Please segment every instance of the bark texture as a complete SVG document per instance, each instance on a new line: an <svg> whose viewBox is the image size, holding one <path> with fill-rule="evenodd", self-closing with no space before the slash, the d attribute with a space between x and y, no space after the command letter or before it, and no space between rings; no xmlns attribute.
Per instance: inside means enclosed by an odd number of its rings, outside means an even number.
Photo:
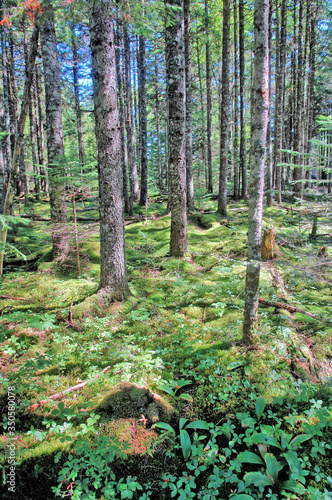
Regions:
<svg viewBox="0 0 332 500"><path fill-rule="evenodd" d="M222 88L220 124L220 167L219 186L218 211L223 217L227 217L227 187L228 165L229 127L230 129L230 101L229 80L230 40L230 0L224 0L223 5L223 35L222 58Z"/></svg>
<svg viewBox="0 0 332 500"><path fill-rule="evenodd" d="M259 276L260 276L261 242L263 203L265 150L269 103L269 97L268 76L269 72L268 61L268 28L269 0L255 0L254 21L255 52L253 88L253 103L251 133L251 143L250 162L251 166L248 223L248 262L246 276L245 303L243 331L243 341L250 344L254 342L254 329L257 317Z"/></svg>
<svg viewBox="0 0 332 500"><path fill-rule="evenodd" d="M50 1L43 8L43 16L40 29L40 36L42 56L44 72L46 116L49 183L50 204L51 218L53 225L52 233L53 253L54 258L67 256L69 250L69 234L66 226L67 222L66 205L64 185L65 181L64 176L64 143L62 119L61 88L60 68L58 59L57 44L55 29L53 8Z"/></svg>
<svg viewBox="0 0 332 500"><path fill-rule="evenodd" d="M139 37L139 57L138 61L139 75L139 98L140 102L139 109L140 113L139 117L140 133L140 148L141 160L140 164L141 172L140 195L140 205L146 206L147 198L147 178L148 174L147 155L147 120L146 97L146 71L145 48L145 38L142 36Z"/></svg>
<svg viewBox="0 0 332 500"><path fill-rule="evenodd" d="M177 10L173 12L169 11L168 15L172 17L167 21L166 34L166 58L167 88L169 112L169 165L170 173L169 177L171 197L171 232L170 251L172 256L179 257L183 257L187 251L187 227L186 204L186 173L185 150L185 93L184 56L182 20L182 10ZM169 6L181 8L181 0L165 0Z"/></svg>
<svg viewBox="0 0 332 500"><path fill-rule="evenodd" d="M240 153L240 169L242 177L242 187L241 196L243 199L247 199L247 183L246 160L246 144L245 121L245 77L244 32L244 0L239 0L239 48L240 82Z"/></svg>
<svg viewBox="0 0 332 500"><path fill-rule="evenodd" d="M78 144L79 154L79 159L81 170L84 171L85 159L85 151L83 134L82 117L79 94L79 87L78 64L78 49L74 23L71 23L71 37L73 60L73 78L74 88L75 106L77 125Z"/></svg>
<svg viewBox="0 0 332 500"><path fill-rule="evenodd" d="M192 136L192 85L191 62L190 25L190 0L184 0L184 32L185 66L186 99L186 106L185 110L186 118L186 183L187 205L188 212L195 211L194 200L194 191L193 168Z"/></svg>
<svg viewBox="0 0 332 500"><path fill-rule="evenodd" d="M124 225L122 195L121 143L120 138L120 126L117 102L115 48L114 46L112 0L93 0L90 15L90 38L92 57L92 65L96 135L98 154L99 196L100 210L100 236L101 246L100 250L101 270L99 290L98 295L103 302L122 301L128 292L125 256Z"/></svg>
<svg viewBox="0 0 332 500"><path fill-rule="evenodd" d="M206 44L206 86L207 108L207 158L208 180L207 192L212 194L213 190L212 153L212 85L210 65L210 56L209 33L209 27L208 4L208 0L204 0L205 9L206 25L206 35L207 39Z"/></svg>

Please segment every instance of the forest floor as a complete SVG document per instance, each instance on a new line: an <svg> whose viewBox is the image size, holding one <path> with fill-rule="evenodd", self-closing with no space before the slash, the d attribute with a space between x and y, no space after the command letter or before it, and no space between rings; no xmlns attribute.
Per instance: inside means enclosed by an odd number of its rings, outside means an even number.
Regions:
<svg viewBox="0 0 332 500"><path fill-rule="evenodd" d="M275 257L261 265L259 320L255 350L241 345L246 263L247 203L231 202L227 222L214 213L217 203L203 197L188 222L189 251L185 260L169 258L170 215L165 215L166 203L154 198L136 219L126 219L126 248L130 295L123 303L101 305L97 298L99 274L99 229L96 197L77 204L81 275L77 276L74 245L71 261L51 263L51 232L48 199L33 200L25 213L33 217L14 225L8 241L29 258L23 267L20 258L5 261L5 272L0 285L0 329L1 371L0 407L2 415L0 444L3 478L0 493L1 499L45 500L63 497L82 499L130 498L145 499L188 498L244 500L262 498L332 499L332 390L332 286L331 200L264 208L264 227L276 231ZM15 399L15 443L16 447L15 494L8 490L8 454L13 420L7 404ZM314 216L318 217L317 238L310 238ZM68 200L68 215L72 218L72 205Z"/></svg>

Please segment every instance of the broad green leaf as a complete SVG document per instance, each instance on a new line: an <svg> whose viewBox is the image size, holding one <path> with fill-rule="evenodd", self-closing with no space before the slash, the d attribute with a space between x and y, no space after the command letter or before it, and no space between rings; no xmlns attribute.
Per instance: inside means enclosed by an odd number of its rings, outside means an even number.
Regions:
<svg viewBox="0 0 332 500"><path fill-rule="evenodd" d="M265 458L267 469L268 476L269 476L274 484L277 482L279 469L279 465L280 465L275 456L271 453L266 453Z"/></svg>
<svg viewBox="0 0 332 500"><path fill-rule="evenodd" d="M182 394L178 397L181 399L188 400L186 401L193 402L193 400L192 396L186 393Z"/></svg>
<svg viewBox="0 0 332 500"><path fill-rule="evenodd" d="M175 435L175 430L168 424L164 422L158 422L152 427L156 427L165 430L173 432Z"/></svg>
<svg viewBox="0 0 332 500"><path fill-rule="evenodd" d="M273 484L270 478L260 472L248 472L244 477L245 482L245 486L252 484L255 486L261 486L265 487L266 486L270 486Z"/></svg>
<svg viewBox="0 0 332 500"><path fill-rule="evenodd" d="M273 437L266 434L258 433L252 435L250 439L251 443L256 444L260 443L262 444L274 446L280 449L281 449L281 447L278 441Z"/></svg>
<svg viewBox="0 0 332 500"><path fill-rule="evenodd" d="M175 388L181 388L187 385L191 385L193 383L189 380L184 380L186 381L176 381L174 382Z"/></svg>
<svg viewBox="0 0 332 500"><path fill-rule="evenodd" d="M187 431L183 429L181 429L180 432L180 440L182 452L185 459L189 458L191 449L191 441L189 435Z"/></svg>
<svg viewBox="0 0 332 500"><path fill-rule="evenodd" d="M231 363L227 366L227 370L230 371L234 370L243 366L243 362L239 361L235 361Z"/></svg>
<svg viewBox="0 0 332 500"><path fill-rule="evenodd" d="M249 495L245 494L240 494L230 497L230 500L253 500L253 497Z"/></svg>
<svg viewBox="0 0 332 500"><path fill-rule="evenodd" d="M199 429L208 430L210 429L208 423L204 421L198 421L200 420L189 423L186 427L186 429Z"/></svg>
<svg viewBox="0 0 332 500"><path fill-rule="evenodd" d="M159 383L158 388L161 390L173 396L175 395L175 394L172 388L165 384L160 384Z"/></svg>
<svg viewBox="0 0 332 500"><path fill-rule="evenodd" d="M256 405L255 407L257 418L260 419L264 411L266 404L265 400L261 395L256 401Z"/></svg>
<svg viewBox="0 0 332 500"><path fill-rule="evenodd" d="M241 421L241 426L244 428L250 427L255 425L256 424L256 420L254 418L250 417L247 417Z"/></svg>
<svg viewBox="0 0 332 500"><path fill-rule="evenodd" d="M179 428L180 430L184 427L185 423L189 420L185 418L184 418L180 418L179 423Z"/></svg>
<svg viewBox="0 0 332 500"><path fill-rule="evenodd" d="M304 442L312 438L313 437L306 434L302 434L294 438L289 444L289 446L293 448L293 449L297 447Z"/></svg>
<svg viewBox="0 0 332 500"><path fill-rule="evenodd" d="M248 463L264 465L264 461L257 455L256 454L249 451L246 451L239 453L236 460L242 463Z"/></svg>
<svg viewBox="0 0 332 500"><path fill-rule="evenodd" d="M281 484L281 488L286 489L284 490L295 492L293 493L303 494L305 490L304 486L298 482L294 480L287 480Z"/></svg>
<svg viewBox="0 0 332 500"><path fill-rule="evenodd" d="M297 456L296 452L290 450L282 454L286 460L292 472L300 473L302 470L301 465Z"/></svg>

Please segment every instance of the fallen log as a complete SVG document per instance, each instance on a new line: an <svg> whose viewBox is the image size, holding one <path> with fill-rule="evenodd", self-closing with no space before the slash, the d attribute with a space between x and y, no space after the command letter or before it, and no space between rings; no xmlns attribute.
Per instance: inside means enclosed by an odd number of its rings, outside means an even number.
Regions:
<svg viewBox="0 0 332 500"><path fill-rule="evenodd" d="M263 298L259 298L259 303L268 307L274 307L277 309L282 309L286 310L291 313L301 313L306 315L314 319L316 319L320 321L324 321L324 319L315 314L309 312L283 302L279 302L269 301Z"/></svg>
<svg viewBox="0 0 332 500"><path fill-rule="evenodd" d="M32 405L27 408L27 410L34 410L40 405L50 402L50 400L54 400L59 398L63 396L64 394L72 392L78 390L82 388L90 382L98 378L102 374L106 372L110 367L111 366L108 366L102 370L101 373L97 374L96 376L86 381L71 387L60 392L50 396L46 399L41 401L37 404Z"/></svg>

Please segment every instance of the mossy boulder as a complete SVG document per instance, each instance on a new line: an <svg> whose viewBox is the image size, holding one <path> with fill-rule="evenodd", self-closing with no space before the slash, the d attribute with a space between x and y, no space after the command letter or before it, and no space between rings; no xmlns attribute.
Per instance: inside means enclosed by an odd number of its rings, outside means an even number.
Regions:
<svg viewBox="0 0 332 500"><path fill-rule="evenodd" d="M99 413L112 419L130 418L141 419L143 414L150 425L158 421L169 421L173 412L173 408L158 395L153 393L148 388L129 383L120 383L117 387L114 393L105 397L96 410Z"/></svg>

